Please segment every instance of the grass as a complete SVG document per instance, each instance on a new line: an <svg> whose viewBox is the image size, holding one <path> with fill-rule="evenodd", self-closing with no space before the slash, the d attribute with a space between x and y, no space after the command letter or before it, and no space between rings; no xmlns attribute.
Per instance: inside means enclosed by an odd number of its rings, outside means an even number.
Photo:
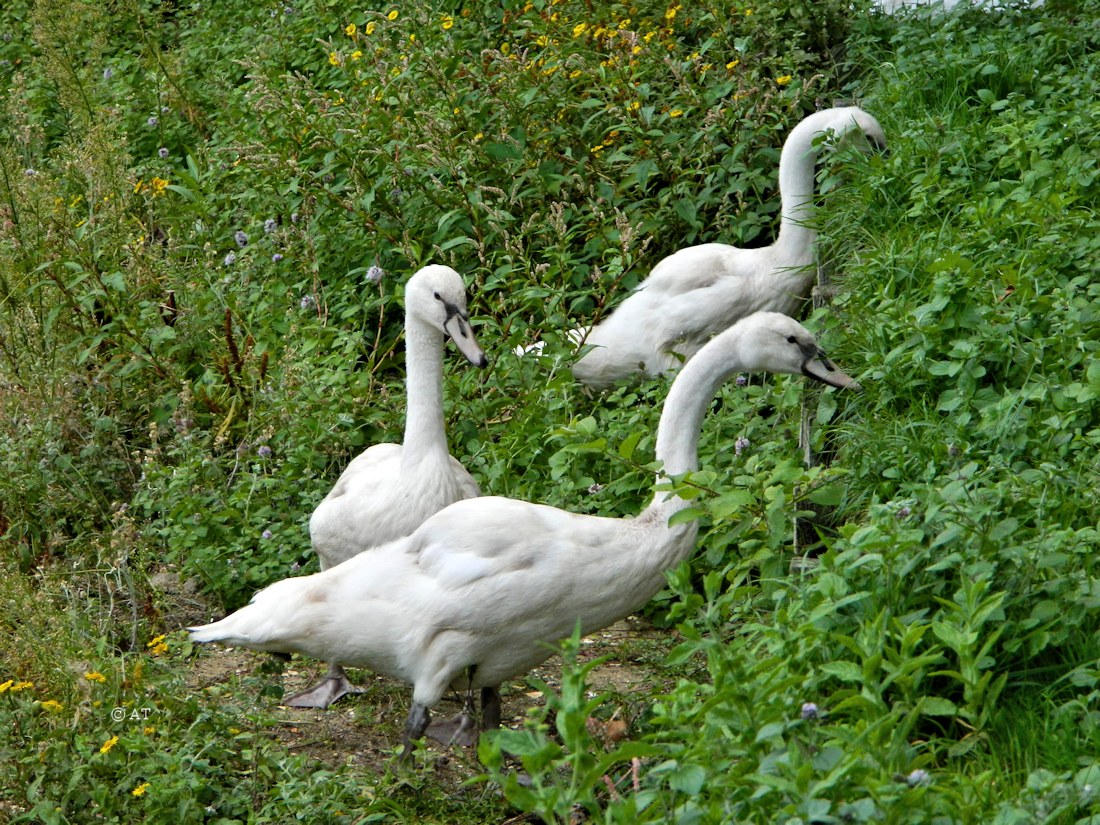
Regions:
<svg viewBox="0 0 1100 825"><path fill-rule="evenodd" d="M0 641L0 821L400 822L570 821L683 822L1093 823L1100 815L1097 716L1097 333L1097 3L1050 2L1041 10L917 12L886 18L840 2L586 5L571 1L352 9L322 0L261 8L238 2L184 6L17 1L0 8ZM775 166L785 132L814 107L854 99L884 124L890 155L837 154L821 170L820 250L838 294L807 320L834 359L866 387L856 399L820 393L814 420L839 447L829 468L804 468L795 440L804 393L798 381L774 378L725 388L703 428L699 550L639 618L652 632L599 650L647 674L640 687L608 689L581 640L565 640L563 664L507 686L514 723L468 755L424 748L409 772L391 762L408 691L365 675L369 696L306 724L276 707L293 674L267 663L191 649L179 628L236 607L266 583L313 568L307 517L349 458L368 444L398 438L404 421L400 298L405 277L430 260L466 274L478 336L494 365L485 373L445 364L448 441L486 491L604 515L632 515L649 495L654 426L667 385L656 381L590 398L570 378L565 330L605 314L666 253L695 242L770 243L778 211ZM811 564L794 564L792 521L809 503L831 511ZM547 359L516 359L511 350L538 337L547 342ZM601 723L618 715L631 722L626 738L609 740Z"/></svg>

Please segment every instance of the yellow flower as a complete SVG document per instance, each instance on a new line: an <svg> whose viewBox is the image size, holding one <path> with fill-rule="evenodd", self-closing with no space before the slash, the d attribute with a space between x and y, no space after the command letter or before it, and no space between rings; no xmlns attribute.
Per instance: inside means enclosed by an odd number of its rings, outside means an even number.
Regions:
<svg viewBox="0 0 1100 825"><path fill-rule="evenodd" d="M373 21L367 23L365 27L364 32L368 36L373 34L376 28L376 23Z"/></svg>
<svg viewBox="0 0 1100 825"><path fill-rule="evenodd" d="M625 18L618 23L617 27L620 29L626 29L631 23L631 18Z"/></svg>
<svg viewBox="0 0 1100 825"><path fill-rule="evenodd" d="M669 118L675 118L679 117L683 115L683 111L679 109L674 109L669 112Z"/></svg>
<svg viewBox="0 0 1100 825"><path fill-rule="evenodd" d="M633 101L628 103L626 107L627 111L637 111L640 107L640 101Z"/></svg>
<svg viewBox="0 0 1100 825"><path fill-rule="evenodd" d="M785 85L790 83L792 79L792 75L783 75L776 78L776 83L779 85Z"/></svg>
<svg viewBox="0 0 1100 825"><path fill-rule="evenodd" d="M350 59L354 61L358 61L362 56L361 50L355 50L350 54Z"/></svg>
<svg viewBox="0 0 1100 825"><path fill-rule="evenodd" d="M138 193L142 191L144 185L142 180L139 179L135 185L133 191L134 193Z"/></svg>
<svg viewBox="0 0 1100 825"><path fill-rule="evenodd" d="M574 69L569 75L569 79L575 79L583 75L582 71L578 69Z"/></svg>
<svg viewBox="0 0 1100 825"><path fill-rule="evenodd" d="M587 23L582 22L573 27L573 37L579 37L587 28Z"/></svg>
<svg viewBox="0 0 1100 825"><path fill-rule="evenodd" d="M536 40L536 45L541 47L545 47L549 42L549 38L545 35L540 35Z"/></svg>
<svg viewBox="0 0 1100 825"><path fill-rule="evenodd" d="M33 687L34 683L30 681L20 681L12 685L10 689L12 693L21 691L25 689Z"/></svg>
<svg viewBox="0 0 1100 825"><path fill-rule="evenodd" d="M453 113L454 115L458 115L462 112L461 111L460 107L457 106L453 108Z"/></svg>
<svg viewBox="0 0 1100 825"><path fill-rule="evenodd" d="M143 735L149 735L155 733L156 729L154 726L147 726L143 728Z"/></svg>
<svg viewBox="0 0 1100 825"><path fill-rule="evenodd" d="M102 754L106 754L116 745L120 738L116 735L108 739L101 747L99 752Z"/></svg>
<svg viewBox="0 0 1100 825"><path fill-rule="evenodd" d="M639 45L635 45L632 49L632 54L636 55L642 52L642 47Z"/></svg>
<svg viewBox="0 0 1100 825"><path fill-rule="evenodd" d="M96 671L89 671L84 674L85 679L102 683L106 682L106 677L102 674Z"/></svg>
<svg viewBox="0 0 1100 825"><path fill-rule="evenodd" d="M356 24L350 22L345 28L345 32L348 37L352 37L356 34L357 28Z"/></svg>
<svg viewBox="0 0 1100 825"><path fill-rule="evenodd" d="M59 711L63 710L64 705L54 700L44 700L39 704L44 708L51 711Z"/></svg>
<svg viewBox="0 0 1100 825"><path fill-rule="evenodd" d="M150 786L150 782L143 782L132 790L131 793L134 797L139 797L143 795Z"/></svg>
<svg viewBox="0 0 1100 825"><path fill-rule="evenodd" d="M590 152L596 154L603 150L605 148L603 144L602 144L591 147Z"/></svg>
<svg viewBox="0 0 1100 825"><path fill-rule="evenodd" d="M483 134L482 132L478 132L474 137L475 142L479 141L483 138Z"/></svg>
<svg viewBox="0 0 1100 825"><path fill-rule="evenodd" d="M339 53L334 51L329 54L328 58L330 65L335 66L339 66L341 63L341 59Z"/></svg>
<svg viewBox="0 0 1100 825"><path fill-rule="evenodd" d="M674 7L670 7L670 8L666 10L665 19L670 21L674 19L678 10Z"/></svg>
<svg viewBox="0 0 1100 825"><path fill-rule="evenodd" d="M745 16L750 16L754 13L752 9L746 9L744 12Z"/></svg>
<svg viewBox="0 0 1100 825"><path fill-rule="evenodd" d="M396 20L399 15L398 9L392 9L387 15L387 19L391 21Z"/></svg>
<svg viewBox="0 0 1100 825"><path fill-rule="evenodd" d="M14 683L14 680L10 680L0 685L0 694L2 694L10 689Z"/></svg>
<svg viewBox="0 0 1100 825"><path fill-rule="evenodd" d="M726 64L726 69L731 70L737 67L740 63L739 59L734 59Z"/></svg>
<svg viewBox="0 0 1100 825"><path fill-rule="evenodd" d="M165 640L166 636L163 634L156 637L147 643L147 647L153 655L159 655L168 652L168 646ZM154 178L154 182L160 179Z"/></svg>
<svg viewBox="0 0 1100 825"><path fill-rule="evenodd" d="M510 44L506 42L501 45L500 50L503 55L508 55L511 50Z"/></svg>
<svg viewBox="0 0 1100 825"><path fill-rule="evenodd" d="M415 33L413 33L409 35L409 41L411 42L415 42L416 38L416 37Z"/></svg>
<svg viewBox="0 0 1100 825"><path fill-rule="evenodd" d="M452 28L454 24L454 19L449 15L444 15L442 19L441 25L444 30L448 30Z"/></svg>

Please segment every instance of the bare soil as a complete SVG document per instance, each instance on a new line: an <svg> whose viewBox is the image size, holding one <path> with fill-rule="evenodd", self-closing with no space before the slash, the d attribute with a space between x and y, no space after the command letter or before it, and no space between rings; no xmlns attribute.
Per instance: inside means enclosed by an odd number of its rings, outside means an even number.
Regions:
<svg viewBox="0 0 1100 825"><path fill-rule="evenodd" d="M331 767L345 766L371 773L384 773L398 750L409 699L408 685L365 671L352 669L348 675L367 690L364 694L345 697L327 710L289 708L263 695L264 689L278 684L287 697L318 681L326 670L326 664L295 656L279 674L269 655L238 648L211 646L200 649L190 664L188 686L211 697L211 701L229 701L245 710L259 707L276 722L270 734L292 752L307 755ZM596 734L617 740L630 735L631 723L652 694L667 688L656 665L673 642L670 631L660 630L633 616L582 640L580 662L607 656L588 676L591 694L610 693L609 707L590 723ZM553 688L559 687L562 662L556 655L526 676L502 686L502 725L520 729L529 710L543 703L542 693L532 684L538 679ZM476 760L476 748L447 747L429 741L434 779L454 788L483 771ZM459 697L447 698L433 711L433 716L446 717L460 710Z"/></svg>

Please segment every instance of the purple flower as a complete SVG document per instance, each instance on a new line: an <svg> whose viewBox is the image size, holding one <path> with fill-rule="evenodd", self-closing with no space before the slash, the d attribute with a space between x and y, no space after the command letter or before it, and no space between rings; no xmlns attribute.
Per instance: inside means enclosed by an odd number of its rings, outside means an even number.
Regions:
<svg viewBox="0 0 1100 825"><path fill-rule="evenodd" d="M297 223L299 220L299 216L297 212L295 212L291 214L290 218L292 223Z"/></svg>
<svg viewBox="0 0 1100 825"><path fill-rule="evenodd" d="M604 485L597 483L593 483L588 489L589 494L596 494L600 492L604 489Z"/></svg>
<svg viewBox="0 0 1100 825"><path fill-rule="evenodd" d="M26 168L24 171L24 175L28 177L33 177L38 174L36 170L32 168Z"/></svg>
<svg viewBox="0 0 1100 825"><path fill-rule="evenodd" d="M261 537L266 540L272 538L273 534L269 529L266 529L262 532Z"/></svg>
<svg viewBox="0 0 1100 825"><path fill-rule="evenodd" d="M275 263L282 261L284 257L281 253L276 253L272 255L271 260Z"/></svg>
<svg viewBox="0 0 1100 825"><path fill-rule="evenodd" d="M303 310L311 308L316 304L315 300L313 296L308 294L303 296L300 300L300 306Z"/></svg>
<svg viewBox="0 0 1100 825"><path fill-rule="evenodd" d="M103 70L102 76L105 81L109 81L113 76L113 71L109 66Z"/></svg>
<svg viewBox="0 0 1100 825"><path fill-rule="evenodd" d="M269 218L264 221L263 227L265 234L269 234L273 232L277 229L278 223L275 218Z"/></svg>
<svg viewBox="0 0 1100 825"><path fill-rule="evenodd" d="M235 252L230 252L225 255L224 261L224 265L228 267L233 265L235 263L237 258Z"/></svg>
<svg viewBox="0 0 1100 825"><path fill-rule="evenodd" d="M900 520L908 517L911 513L910 507L904 505L898 509L896 513L896 518Z"/></svg>
<svg viewBox="0 0 1100 825"><path fill-rule="evenodd" d="M167 147L162 147L158 150L158 154L161 159L167 159L170 153Z"/></svg>
<svg viewBox="0 0 1100 825"><path fill-rule="evenodd" d="M235 241L239 247L246 247L249 241L247 234L242 230L238 230L234 235Z"/></svg>
<svg viewBox="0 0 1100 825"><path fill-rule="evenodd" d="M738 375L735 381L736 386L741 387L745 386L747 383L747 378L743 375Z"/></svg>
<svg viewBox="0 0 1100 825"><path fill-rule="evenodd" d="M296 573L300 571L301 567L300 562L294 562L290 567L290 573Z"/></svg>
<svg viewBox="0 0 1100 825"><path fill-rule="evenodd" d="M269 458L272 454L272 449L267 445L265 444L258 447L257 454L262 458Z"/></svg>
<svg viewBox="0 0 1100 825"><path fill-rule="evenodd" d="M820 715L818 706L812 702L806 702L801 707L801 720L808 721L817 720Z"/></svg>
<svg viewBox="0 0 1100 825"><path fill-rule="evenodd" d="M149 117L146 122L149 127L155 127L158 125L159 121L158 117L154 115Z"/></svg>
<svg viewBox="0 0 1100 825"><path fill-rule="evenodd" d="M734 446L736 455L741 455L742 451L750 446L750 441L744 436L739 436L736 440Z"/></svg>
<svg viewBox="0 0 1100 825"><path fill-rule="evenodd" d="M376 284L380 283L385 276L385 271L380 267L375 264L368 269L364 279L369 283Z"/></svg>

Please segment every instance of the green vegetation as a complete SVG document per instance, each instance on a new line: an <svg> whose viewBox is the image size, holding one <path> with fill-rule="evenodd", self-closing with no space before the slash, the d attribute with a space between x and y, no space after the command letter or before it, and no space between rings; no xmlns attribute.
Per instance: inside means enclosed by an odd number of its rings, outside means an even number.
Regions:
<svg viewBox="0 0 1100 825"><path fill-rule="evenodd" d="M0 822L492 822L526 811L547 821L833 823L1100 823L1100 566L1096 559L1100 434L1100 168L1100 3L1049 0L1045 8L882 16L841 0L711 4L539 2L355 6L324 0L269 4L12 0L0 8L0 626ZM803 384L785 377L726 387L707 422L692 486L702 527L697 555L675 571L644 617L668 633L663 682L632 707L628 737L608 742L588 722L615 713L615 697L590 692L591 663L574 660L521 728L483 737L468 787L445 788L439 754L422 751L415 771L293 754L273 731L274 678L262 672L236 686L259 704L186 680L199 660L178 628L242 604L258 587L316 565L308 546L307 517L349 458L370 443L399 439L404 417L401 283L424 262L449 263L468 277L473 321L493 367L480 373L446 358L449 444L487 491L610 516L636 513L650 492L654 427L667 386L657 381L591 398L570 379L565 331L609 311L663 255L693 242L769 243L777 217L776 160L787 130L813 108L851 99L875 115L888 133L889 156L836 152L821 168L821 257L831 268L837 295L806 322L864 393L814 393L817 447L836 446L830 466L806 469L796 444ZM792 521L812 505L832 508L811 562L795 564ZM541 337L546 358L517 358L511 350ZM397 746L400 698L383 745Z"/></svg>

